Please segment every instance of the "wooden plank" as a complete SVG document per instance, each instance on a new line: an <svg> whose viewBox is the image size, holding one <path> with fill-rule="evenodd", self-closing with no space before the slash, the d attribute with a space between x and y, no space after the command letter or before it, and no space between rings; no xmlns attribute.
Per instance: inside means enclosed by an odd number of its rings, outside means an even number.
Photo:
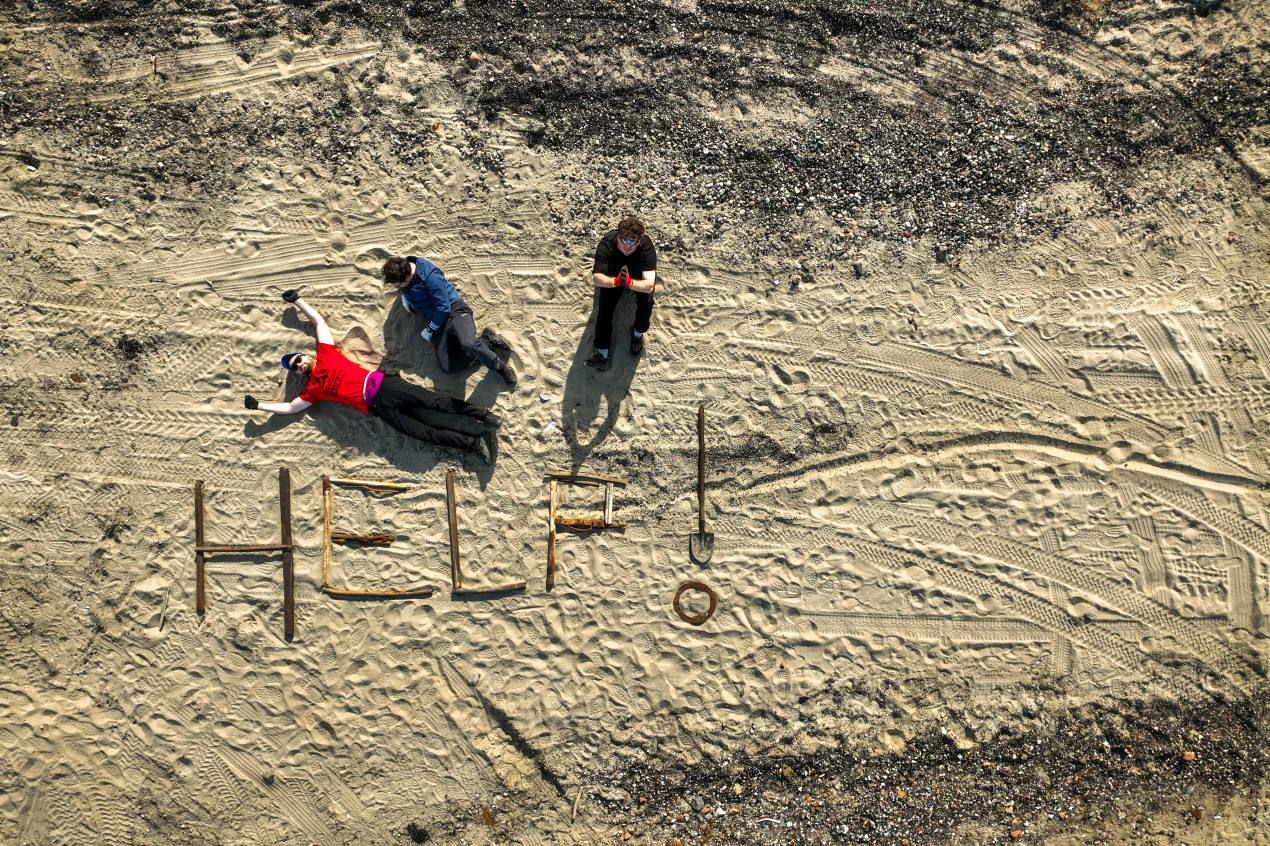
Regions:
<svg viewBox="0 0 1270 846"><path fill-rule="evenodd" d="M503 585L480 587L472 587L462 588L452 591L452 595L460 596L464 595L487 594L507 592L526 589L527 582L522 581Z"/></svg>
<svg viewBox="0 0 1270 846"><path fill-rule="evenodd" d="M284 551L291 548L291 547L280 544L263 544L261 545L212 545L196 546L196 553L252 552Z"/></svg>
<svg viewBox="0 0 1270 846"><path fill-rule="evenodd" d="M322 481L323 485L323 540L321 586L322 590L329 587L329 579L331 559L332 509L331 500L331 480L324 476Z"/></svg>
<svg viewBox="0 0 1270 846"><path fill-rule="evenodd" d="M332 543L357 544L386 546L390 545L395 540L395 536L389 533L383 533L372 535L361 535L333 532L330 537Z"/></svg>
<svg viewBox="0 0 1270 846"><path fill-rule="evenodd" d="M460 570L460 559L456 510L456 499L454 483L454 470L449 470L446 477L447 495L447 505L449 528L450 550L452 573L452 591L459 591L462 587L462 582Z"/></svg>
<svg viewBox="0 0 1270 846"><path fill-rule="evenodd" d="M409 491L411 486L398 483L342 478L331 478L329 483L347 487L359 487L374 491L390 492Z"/></svg>
<svg viewBox="0 0 1270 846"><path fill-rule="evenodd" d="M204 614L206 609L205 590L205 564L203 496L203 480L196 480L194 489L195 499L196 545L195 555L196 573L196 610L199 615Z"/></svg>
<svg viewBox="0 0 1270 846"><path fill-rule="evenodd" d="M286 639L290 642L295 636L295 587L294 554L292 534L291 495L290 474L288 468L282 466L279 470L279 489L282 541L283 547L284 615L284 631Z"/></svg>
<svg viewBox="0 0 1270 846"><path fill-rule="evenodd" d="M433 595L436 589L432 587L403 591L363 591L335 588L325 585L320 590L325 594L335 598L368 599L376 598L381 599L394 599L425 598Z"/></svg>
<svg viewBox="0 0 1270 846"><path fill-rule="evenodd" d="M556 515L558 500L558 480L552 477L549 484L550 492L549 528L546 586L548 590L554 587L556 571Z"/></svg>
<svg viewBox="0 0 1270 846"><path fill-rule="evenodd" d="M560 471L547 468L544 475L564 481L595 480L602 482L624 485L627 484L626 480L618 478L583 472L575 473L564 471Z"/></svg>

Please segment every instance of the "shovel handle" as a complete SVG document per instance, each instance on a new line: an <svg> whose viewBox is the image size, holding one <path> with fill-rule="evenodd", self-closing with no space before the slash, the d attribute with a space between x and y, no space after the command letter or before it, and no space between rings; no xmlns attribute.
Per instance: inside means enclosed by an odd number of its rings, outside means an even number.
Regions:
<svg viewBox="0 0 1270 846"><path fill-rule="evenodd" d="M699 529L703 536L705 531L704 508L705 446L705 406L702 402L699 406L697 431L698 439L698 493L699 515Z"/></svg>

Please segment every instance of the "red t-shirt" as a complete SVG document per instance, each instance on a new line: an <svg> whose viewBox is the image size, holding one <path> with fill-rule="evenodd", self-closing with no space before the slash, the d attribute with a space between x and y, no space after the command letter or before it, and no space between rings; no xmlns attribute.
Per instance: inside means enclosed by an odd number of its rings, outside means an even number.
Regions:
<svg viewBox="0 0 1270 846"><path fill-rule="evenodd" d="M345 357L331 344L318 343L315 364L300 398L312 403L325 400L340 402L351 406L365 413L370 413L365 397L368 387L378 388L377 384L367 385L368 378L376 375Z"/></svg>

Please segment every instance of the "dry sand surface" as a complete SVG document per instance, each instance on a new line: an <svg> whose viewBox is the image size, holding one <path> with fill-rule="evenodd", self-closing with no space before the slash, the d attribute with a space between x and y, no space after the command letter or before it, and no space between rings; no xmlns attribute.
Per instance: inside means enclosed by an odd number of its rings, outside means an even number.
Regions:
<svg viewBox="0 0 1270 846"><path fill-rule="evenodd" d="M530 0L9 0L0 15L0 836L2 844L1180 843L1270 844L1267 614L1270 609L1270 246L1267 4L1253 0L1061 0L967 3L950 0L658 0L641 4ZM243 409L243 394L281 401L299 392L276 359L312 345L312 326L278 295L293 286L326 317L345 354L503 413L493 464L410 440L349 408L322 406L286 419ZM385 257L408 252L438 263L487 325L510 340L521 382L511 391L484 369L448 376L377 272ZM656 310L643 359L627 354L630 299L620 307L613 370L593 372L591 256L598 237L628 213L642 217L660 252ZM617 477L613 530L559 534L557 584L547 590L548 467ZM295 637L284 638L282 557L275 552L207 557L207 613L196 613L194 483L204 481L208 544L279 543L278 468L290 469L296 576ZM431 598L337 601L320 592L323 475L406 482L402 494L335 489L335 531L395 534L391 547L336 545L331 582L360 591L437 586ZM445 478L452 469L465 583L528 582L523 592L451 597ZM706 404L708 565L694 564L698 403ZM689 579L712 586L718 611L699 627L676 617L671 599ZM604 489L563 485L561 514L599 516Z"/></svg>

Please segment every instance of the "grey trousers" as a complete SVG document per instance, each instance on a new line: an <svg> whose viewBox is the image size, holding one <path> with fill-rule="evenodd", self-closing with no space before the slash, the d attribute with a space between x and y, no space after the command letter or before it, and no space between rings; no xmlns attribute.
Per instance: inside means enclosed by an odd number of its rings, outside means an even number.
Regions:
<svg viewBox="0 0 1270 846"><path fill-rule="evenodd" d="M454 373L464 369L475 361L498 373L502 368L502 363L482 337L478 338L473 311L460 299L454 306L445 324L435 333L433 340L440 368L445 374Z"/></svg>

